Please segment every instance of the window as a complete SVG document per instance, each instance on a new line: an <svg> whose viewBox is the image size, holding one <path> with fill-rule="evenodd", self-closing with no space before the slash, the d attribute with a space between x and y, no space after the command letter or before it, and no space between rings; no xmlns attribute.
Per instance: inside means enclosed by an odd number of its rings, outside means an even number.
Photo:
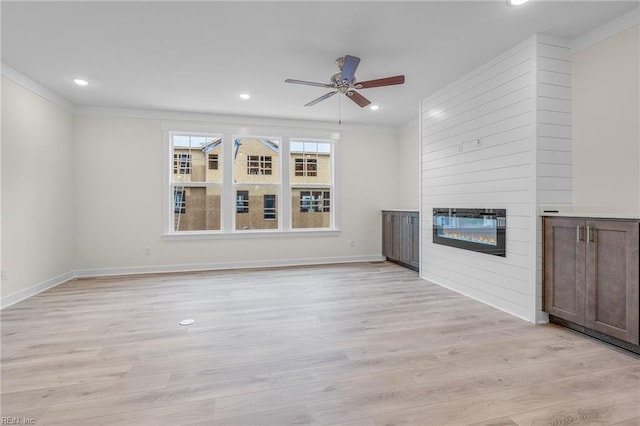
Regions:
<svg viewBox="0 0 640 426"><path fill-rule="evenodd" d="M173 154L173 162L174 174L190 174L192 169L191 154L182 152L178 152Z"/></svg>
<svg viewBox="0 0 640 426"><path fill-rule="evenodd" d="M251 175L272 175L272 156L261 156L249 155L247 158L247 173Z"/></svg>
<svg viewBox="0 0 640 426"><path fill-rule="evenodd" d="M236 192L246 192L251 207L246 215L238 211L235 217L235 230L278 229L277 213L278 207L276 201L281 189L281 179L279 171L280 165L280 140L276 138L236 137L234 141L234 150L235 162L233 172L233 179Z"/></svg>
<svg viewBox="0 0 640 426"><path fill-rule="evenodd" d="M211 170L218 170L218 154L208 154L208 169Z"/></svg>
<svg viewBox="0 0 640 426"><path fill-rule="evenodd" d="M237 191L236 196L236 212L239 213L248 213L249 211L249 192L247 191Z"/></svg>
<svg viewBox="0 0 640 426"><path fill-rule="evenodd" d="M190 231L208 231L221 229L221 210L222 178L221 169L210 169L210 160L213 155L217 159L222 150L222 141L221 137L190 134L172 134L170 138L173 162L173 171L170 184L174 199L172 213L173 217L172 226L173 232Z"/></svg>
<svg viewBox="0 0 640 426"><path fill-rule="evenodd" d="M168 157L169 192L167 196L165 225L170 234L225 233L240 233L253 231L270 232L309 230L334 230L335 207L331 198L334 194L333 169L334 156L332 142L328 140L304 140L291 138L287 135L277 136L235 136L227 131L226 135L179 132L169 132L170 150ZM282 152L287 152L287 158L282 158Z"/></svg>
<svg viewBox="0 0 640 426"><path fill-rule="evenodd" d="M263 200L263 212L264 210L263 216L265 220L276 220L276 196L272 194L265 194Z"/></svg>
<svg viewBox="0 0 640 426"><path fill-rule="evenodd" d="M295 158L295 176L317 176L317 159L313 158Z"/></svg>
<svg viewBox="0 0 640 426"><path fill-rule="evenodd" d="M290 176L292 197L291 201L292 219L292 229L309 228L329 228L333 227L332 220L331 194L333 183L332 158L332 145L327 142L292 140L290 144L291 160L291 172Z"/></svg>

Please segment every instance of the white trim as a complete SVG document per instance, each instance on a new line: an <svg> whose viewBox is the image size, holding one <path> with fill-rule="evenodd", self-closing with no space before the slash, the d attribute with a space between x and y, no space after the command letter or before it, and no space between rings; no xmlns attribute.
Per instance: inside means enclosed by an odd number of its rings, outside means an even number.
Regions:
<svg viewBox="0 0 640 426"><path fill-rule="evenodd" d="M36 295L44 291L57 286L75 278L76 278L76 273L72 271L47 280L40 283L6 296L3 296L0 300L0 309L6 308L19 302Z"/></svg>
<svg viewBox="0 0 640 426"><path fill-rule="evenodd" d="M209 271L236 269L246 269L279 267L302 266L347 263L374 262L385 260L381 255L362 255L355 256L294 259L277 259L257 261L221 262L214 263L172 265L114 268L91 269L79 270L75 272L75 278L85 278L109 276L162 273Z"/></svg>
<svg viewBox="0 0 640 426"><path fill-rule="evenodd" d="M537 311L536 314L535 320L535 324L545 324L549 322L549 314L545 312L541 311Z"/></svg>
<svg viewBox="0 0 640 426"><path fill-rule="evenodd" d="M4 63L1 63L1 72L3 76L39 96L58 105L59 106L71 112L74 112L75 106L65 98L31 79L8 65Z"/></svg>
<svg viewBox="0 0 640 426"><path fill-rule="evenodd" d="M380 133L396 134L399 130L394 127L357 124L342 124L338 126L332 122L313 121L253 116L241 116L221 114L156 110L80 106L75 109L76 114L132 118L141 118L185 122L189 122L192 128L194 122L217 123L234 126L250 126L254 130L258 127L263 126L271 128L280 127L329 131L374 131ZM216 126L217 132L220 132L221 126ZM208 124L209 129L213 125Z"/></svg>
<svg viewBox="0 0 640 426"><path fill-rule="evenodd" d="M236 239L259 238L277 238L282 237L286 238L297 237L334 237L340 235L340 230L331 228L308 228L285 231L273 230L233 230L229 232L219 231L182 231L178 233L166 233L162 235L162 239L167 241L178 240L185 241L183 240L218 239Z"/></svg>
<svg viewBox="0 0 640 426"><path fill-rule="evenodd" d="M422 194L423 188L423 171L422 167L423 151L423 143L422 139L423 129L422 123L423 111L422 99L418 103L418 112L419 114L417 122L418 128L418 134L419 154L417 159L419 176L418 193L418 216L419 224L418 228L419 232L418 248L419 246L418 272L420 277L423 277L423 267L422 256L424 248L423 247L423 218L424 214L423 207L424 206Z"/></svg>
<svg viewBox="0 0 640 426"><path fill-rule="evenodd" d="M600 26L595 28L571 41L570 46L573 54L579 51L594 45L620 33L636 25L640 24L640 6Z"/></svg>

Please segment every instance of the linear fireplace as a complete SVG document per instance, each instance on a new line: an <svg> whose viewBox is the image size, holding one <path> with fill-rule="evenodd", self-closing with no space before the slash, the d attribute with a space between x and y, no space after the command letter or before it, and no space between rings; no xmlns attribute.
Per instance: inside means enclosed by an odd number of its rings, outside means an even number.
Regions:
<svg viewBox="0 0 640 426"><path fill-rule="evenodd" d="M433 243L455 247L503 257L506 257L506 243L505 239L506 229L506 209L479 209L457 208L433 208Z"/></svg>

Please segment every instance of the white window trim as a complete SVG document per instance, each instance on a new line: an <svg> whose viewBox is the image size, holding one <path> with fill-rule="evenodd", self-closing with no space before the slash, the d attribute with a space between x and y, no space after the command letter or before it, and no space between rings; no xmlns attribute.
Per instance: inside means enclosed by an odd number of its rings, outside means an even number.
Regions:
<svg viewBox="0 0 640 426"><path fill-rule="evenodd" d="M162 125L163 137L163 225L162 238L168 240L258 238L324 236L336 236L341 235L338 220L338 178L337 163L340 134L333 132L311 131L292 128L257 128L253 130L246 128L231 127L227 125L215 126L166 123ZM219 158L219 167L223 168L223 176L221 206L234 206L233 210L221 208L221 230L183 231L175 232L172 225L173 213L173 188L172 177L173 163L172 134L180 134L196 136L222 136L222 158ZM277 217L279 229L269 229L235 230L235 207L233 173L233 167L227 166L233 163L233 137L260 137L255 135L268 135L281 141L280 154L280 167L281 185L277 204L279 211ZM292 228L291 190L289 161L283 161L282 158L289 158L291 140L300 141L331 143L331 169L333 180L333 185L317 185L331 190L331 228ZM205 182L190 182L188 186L210 186ZM300 185L296 184L292 187L311 187L317 184Z"/></svg>

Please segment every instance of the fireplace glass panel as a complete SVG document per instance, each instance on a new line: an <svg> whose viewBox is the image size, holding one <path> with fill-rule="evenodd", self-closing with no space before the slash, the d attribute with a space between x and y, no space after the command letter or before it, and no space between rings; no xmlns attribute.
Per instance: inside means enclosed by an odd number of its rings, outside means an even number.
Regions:
<svg viewBox="0 0 640 426"><path fill-rule="evenodd" d="M435 243L504 257L506 253L505 233L506 229L506 209L463 209L439 208L434 210L433 223L433 242Z"/></svg>

